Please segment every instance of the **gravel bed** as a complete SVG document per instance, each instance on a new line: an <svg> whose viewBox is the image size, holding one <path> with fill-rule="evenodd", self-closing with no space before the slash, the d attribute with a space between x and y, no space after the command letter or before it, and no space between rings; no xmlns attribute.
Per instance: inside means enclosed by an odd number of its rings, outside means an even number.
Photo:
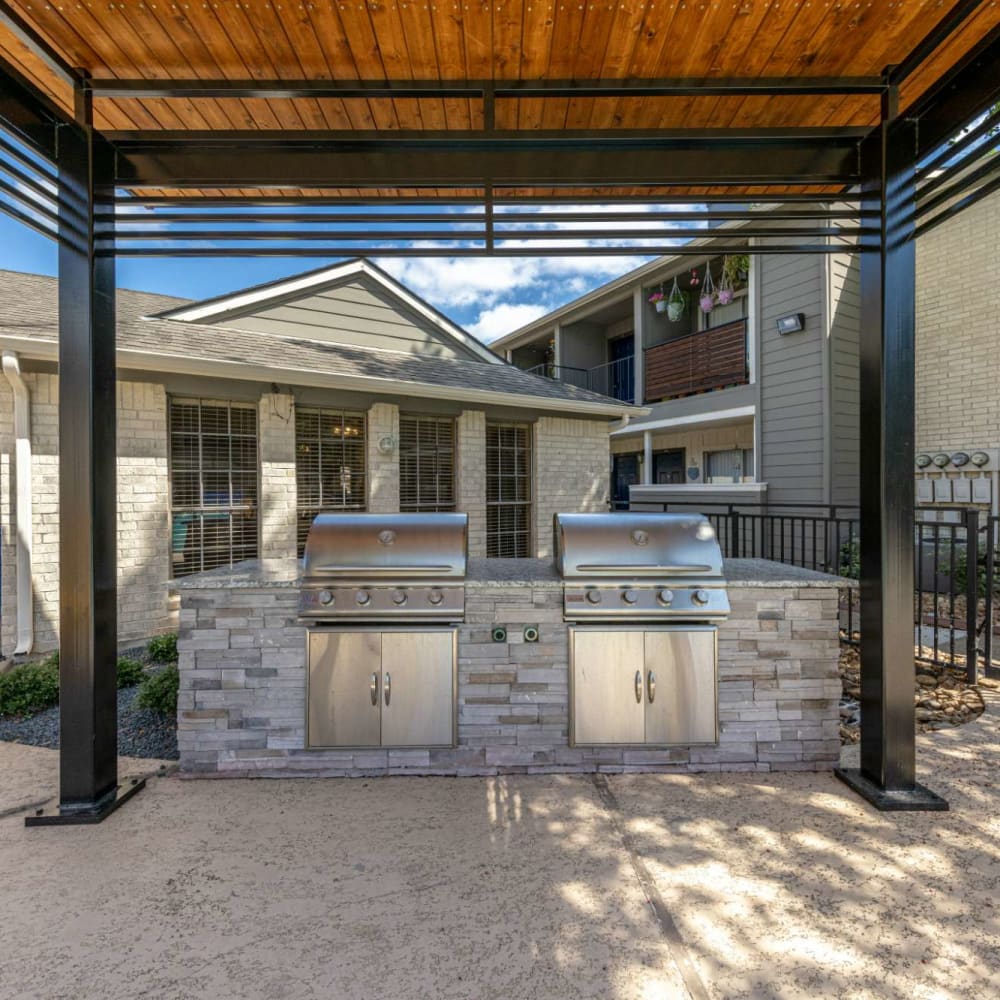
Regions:
<svg viewBox="0 0 1000 1000"><path fill-rule="evenodd" d="M138 696L139 685L118 690L118 752L120 756L173 760L178 759L176 727L176 718L138 707L135 703ZM32 716L21 718L8 716L0 717L0 740L56 749L59 745L59 707L54 706Z"/></svg>

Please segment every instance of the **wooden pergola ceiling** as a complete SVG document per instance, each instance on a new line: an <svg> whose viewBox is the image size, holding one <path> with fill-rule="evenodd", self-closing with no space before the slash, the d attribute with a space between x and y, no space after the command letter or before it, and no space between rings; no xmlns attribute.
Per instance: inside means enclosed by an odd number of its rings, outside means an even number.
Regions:
<svg viewBox="0 0 1000 1000"><path fill-rule="evenodd" d="M430 0L305 0L124 0L47 3L36 0L3 0L10 14L35 30L68 65L81 68L97 82L165 80L296 81L611 81L664 79L876 79L887 66L903 63L930 31L963 4L958 0L630 0L623 2L572 0ZM483 100L467 97L167 98L99 97L95 101L95 124L101 131L158 130L478 130L487 126ZM879 97L871 93L788 95L497 97L494 126L501 130L838 127L872 125L878 120ZM911 104L1000 21L1000 4L990 0L981 4L926 63L901 84L901 107ZM73 108L72 89L0 19L0 54L67 111Z"/></svg>

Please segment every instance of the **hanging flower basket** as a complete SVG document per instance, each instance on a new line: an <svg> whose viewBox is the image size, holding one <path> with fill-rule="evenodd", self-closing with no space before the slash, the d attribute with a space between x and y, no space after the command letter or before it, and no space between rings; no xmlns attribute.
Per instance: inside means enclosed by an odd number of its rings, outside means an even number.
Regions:
<svg viewBox="0 0 1000 1000"><path fill-rule="evenodd" d="M702 287L702 293L699 300L700 307L705 314L710 314L715 305L715 289L711 273L710 264L706 264L706 269L704 281Z"/></svg>
<svg viewBox="0 0 1000 1000"><path fill-rule="evenodd" d="M649 296L648 301L653 304L657 313L662 313L667 311L668 301L661 282L660 288Z"/></svg>
<svg viewBox="0 0 1000 1000"><path fill-rule="evenodd" d="M733 281L730 264L730 259L727 255L724 259L722 272L717 290L717 301L719 305L729 305L734 299Z"/></svg>
<svg viewBox="0 0 1000 1000"><path fill-rule="evenodd" d="M675 276L672 288L666 302L666 310L669 321L676 322L680 320L683 315L686 308L687 300L685 294L679 287L677 277Z"/></svg>

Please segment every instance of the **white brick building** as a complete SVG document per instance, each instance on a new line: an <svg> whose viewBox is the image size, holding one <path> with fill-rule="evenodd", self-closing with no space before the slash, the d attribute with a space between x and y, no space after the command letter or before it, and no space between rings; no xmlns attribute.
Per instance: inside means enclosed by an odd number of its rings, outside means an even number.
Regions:
<svg viewBox="0 0 1000 1000"><path fill-rule="evenodd" d="M172 627L171 578L246 558L290 556L300 549L310 520L319 510L460 510L470 514L470 555L536 556L551 553L552 515L559 510L606 510L609 493L609 431L632 408L602 396L531 375L509 365L367 262L353 262L198 304L125 290L118 295L118 507L119 639L141 638ZM0 305L0 344L5 360L0 386L0 525L2 529L2 653L7 656L28 639L37 651L56 647L58 634L58 442L57 307L55 279L4 272ZM17 575L30 559L30 587ZM19 470L25 487L16 503Z"/></svg>

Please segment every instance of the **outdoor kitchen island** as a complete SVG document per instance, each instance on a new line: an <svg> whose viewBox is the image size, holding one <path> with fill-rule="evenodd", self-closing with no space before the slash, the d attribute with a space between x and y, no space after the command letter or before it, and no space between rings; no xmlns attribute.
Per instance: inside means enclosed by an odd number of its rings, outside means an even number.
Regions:
<svg viewBox="0 0 1000 1000"><path fill-rule="evenodd" d="M544 560L472 560L467 563L465 620L457 627L457 677L453 705L457 746L430 748L307 748L307 628L298 618L301 564L294 560L259 560L180 579L175 584L181 601L178 739L182 772L189 775L250 776L355 776L385 774L469 775L569 771L747 771L833 769L839 757L838 589L849 584L840 578L763 560L727 560L724 568L732 614L718 625L718 738L690 746L637 745L571 746L569 629L563 613L563 584L553 564ZM661 677L659 699L667 699L670 691Z"/></svg>

